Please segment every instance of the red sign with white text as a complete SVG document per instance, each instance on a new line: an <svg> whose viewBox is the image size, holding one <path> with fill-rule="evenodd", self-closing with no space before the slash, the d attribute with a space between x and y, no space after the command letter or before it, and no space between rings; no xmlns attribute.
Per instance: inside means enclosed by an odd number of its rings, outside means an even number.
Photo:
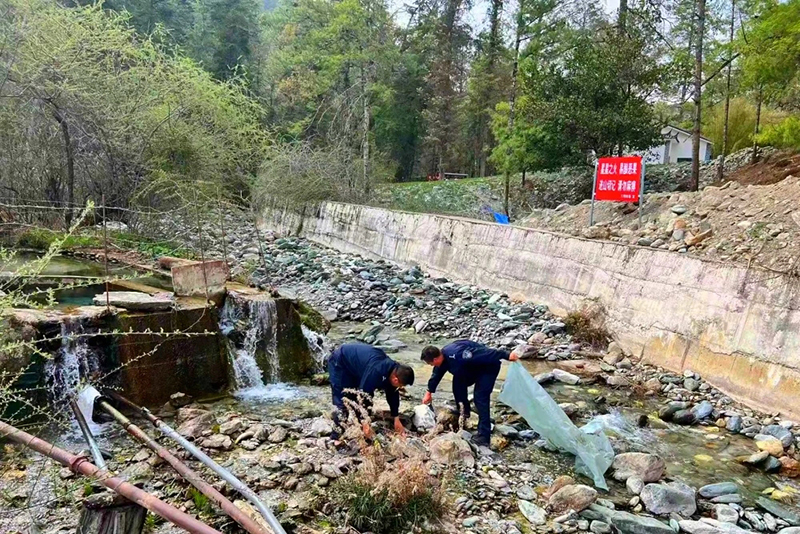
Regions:
<svg viewBox="0 0 800 534"><path fill-rule="evenodd" d="M642 158L638 155L628 157L618 157L598 158L597 173L595 183L594 200L601 201L638 202L641 189L642 171Z"/></svg>

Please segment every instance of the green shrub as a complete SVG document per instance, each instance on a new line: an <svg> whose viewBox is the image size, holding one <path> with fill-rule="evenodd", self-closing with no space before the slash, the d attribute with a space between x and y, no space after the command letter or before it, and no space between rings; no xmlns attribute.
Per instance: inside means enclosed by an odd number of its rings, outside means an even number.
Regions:
<svg viewBox="0 0 800 534"><path fill-rule="evenodd" d="M94 236L88 235L67 235L63 232L54 231L44 228L30 228L17 235L16 242L17 247L39 250L47 250L56 239L64 239L61 248L63 250L82 248L93 248L101 246L101 241Z"/></svg>

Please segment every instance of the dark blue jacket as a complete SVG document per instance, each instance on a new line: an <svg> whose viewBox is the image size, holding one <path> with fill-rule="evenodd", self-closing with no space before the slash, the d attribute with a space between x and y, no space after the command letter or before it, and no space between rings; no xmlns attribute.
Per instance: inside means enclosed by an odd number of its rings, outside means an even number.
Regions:
<svg viewBox="0 0 800 534"><path fill-rule="evenodd" d="M383 351L370 345L358 343L349 343L341 346L332 353L331 359L337 372L331 373L330 380L334 391L334 404L340 408L344 408L340 393L337 398L336 392L342 389L358 389L372 396L376 389L384 389L392 416L398 416L400 399L398 390L391 384L389 379L392 371L398 364L387 356Z"/></svg>
<svg viewBox="0 0 800 534"><path fill-rule="evenodd" d="M468 340L458 340L444 347L441 351L445 358L441 366L435 367L428 383L428 390L433 394L447 371L455 377L474 373L478 374L482 372L484 368L498 364L503 359L508 360L510 354L504 351L492 349L476 342Z"/></svg>

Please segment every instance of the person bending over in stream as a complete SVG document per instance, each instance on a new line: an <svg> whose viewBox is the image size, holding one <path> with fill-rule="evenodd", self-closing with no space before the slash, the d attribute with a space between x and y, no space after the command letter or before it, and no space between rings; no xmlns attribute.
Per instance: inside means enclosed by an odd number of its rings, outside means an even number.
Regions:
<svg viewBox="0 0 800 534"><path fill-rule="evenodd" d="M335 428L331 438L335 440L339 440L340 421L347 421L347 408L344 402L344 397L358 403L356 396L344 391L349 389L362 391L371 398L377 388L384 390L394 421L394 430L402 435L405 430L399 418L399 388L414 385L414 371L410 366L398 363L391 359L381 350L370 345L359 343L349 343L341 346L332 352L327 363L334 407L334 422ZM361 421L365 436L370 438L373 434L368 422Z"/></svg>
<svg viewBox="0 0 800 534"><path fill-rule="evenodd" d="M490 397L503 360L517 361L517 354L489 348L479 343L467 340L458 340L440 349L431 345L422 350L421 360L435 367L428 383L428 389L423 398L423 404L432 403L432 396L447 371L453 375L453 394L461 416L468 420L470 413L470 404L468 398L468 387L474 385L474 403L479 416L478 435L472 440L478 445L489 445L491 432L490 407Z"/></svg>

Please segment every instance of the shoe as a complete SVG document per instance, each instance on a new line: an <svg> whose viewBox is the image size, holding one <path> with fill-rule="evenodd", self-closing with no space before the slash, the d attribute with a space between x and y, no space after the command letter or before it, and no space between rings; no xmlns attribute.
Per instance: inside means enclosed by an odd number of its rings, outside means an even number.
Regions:
<svg viewBox="0 0 800 534"><path fill-rule="evenodd" d="M490 444L490 439L484 436L475 436L472 438L472 442L477 446L484 446L488 447Z"/></svg>

